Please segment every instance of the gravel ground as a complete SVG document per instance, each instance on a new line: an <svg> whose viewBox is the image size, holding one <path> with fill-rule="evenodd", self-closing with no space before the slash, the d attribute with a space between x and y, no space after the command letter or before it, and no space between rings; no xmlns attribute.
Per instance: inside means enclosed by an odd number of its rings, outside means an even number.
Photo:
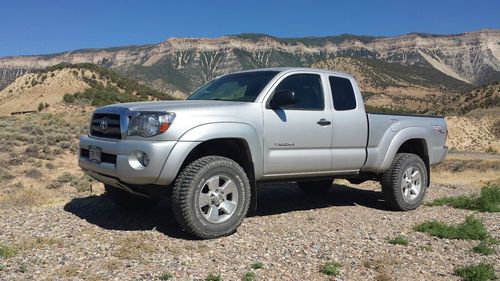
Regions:
<svg viewBox="0 0 500 281"><path fill-rule="evenodd" d="M411 230L415 224L434 219L448 223L461 223L467 215L473 214L481 219L494 238L500 238L500 213L479 213L447 207L423 207L411 212L393 212L386 209L378 185L367 183L359 186L336 185L324 196L313 196L302 193L295 184L273 184L260 186L259 209L255 216L247 218L234 235L218 239L201 241L186 236L175 224L167 201L148 211L123 211L114 206L106 196L98 195L69 199L62 203L49 206L0 209L0 244L16 245L19 250L16 256L0 260L0 280L156 280L163 271L173 275L172 280L205 280L208 274L220 274L223 280L240 280L245 272L254 271L257 280L335 280L319 272L320 266L329 261L337 261L342 264L340 280L458 280L453 274L454 267L483 261L494 264L498 276L500 271L499 245L495 246L497 253L487 257L470 251L478 242L472 241L439 239ZM427 195L427 200L445 196L474 193L479 190L463 186L448 186L433 184ZM410 241L408 246L388 244L386 240L402 234ZM249 266L256 261L264 263L264 268L253 270Z"/></svg>

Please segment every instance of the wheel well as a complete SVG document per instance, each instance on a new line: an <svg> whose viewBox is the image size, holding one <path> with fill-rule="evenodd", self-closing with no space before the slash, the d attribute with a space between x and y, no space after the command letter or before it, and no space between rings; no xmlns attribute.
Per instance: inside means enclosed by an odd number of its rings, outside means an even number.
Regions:
<svg viewBox="0 0 500 281"><path fill-rule="evenodd" d="M249 215L255 214L257 207L257 192L254 167L248 143L244 139L234 138L221 138L219 139L214 139L202 142L190 152L184 161L180 169L181 170L186 166L195 160L205 156L212 155L227 157L238 163L244 170L248 177L251 187L251 198L250 202Z"/></svg>
<svg viewBox="0 0 500 281"><path fill-rule="evenodd" d="M226 157L238 163L245 171L251 183L255 181L255 176L253 163L249 147L245 140L237 138L221 138L219 139L215 139L204 141L194 148L188 155L181 166L181 170L190 163L199 158L210 155L214 155Z"/></svg>
<svg viewBox="0 0 500 281"><path fill-rule="evenodd" d="M424 139L411 139L406 141L400 146L400 147L397 152L398 153L412 153L418 155L424 162L426 167L427 173L427 179L428 177L427 183L426 183L428 187L430 183L430 170L429 159L426 142Z"/></svg>

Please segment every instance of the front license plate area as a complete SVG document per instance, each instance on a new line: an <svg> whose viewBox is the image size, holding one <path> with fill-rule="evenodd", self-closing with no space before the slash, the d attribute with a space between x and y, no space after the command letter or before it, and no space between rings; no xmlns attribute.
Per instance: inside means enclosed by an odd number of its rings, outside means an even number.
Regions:
<svg viewBox="0 0 500 281"><path fill-rule="evenodd" d="M93 146L89 146L89 160L94 162L99 163L101 162L101 150L99 147Z"/></svg>

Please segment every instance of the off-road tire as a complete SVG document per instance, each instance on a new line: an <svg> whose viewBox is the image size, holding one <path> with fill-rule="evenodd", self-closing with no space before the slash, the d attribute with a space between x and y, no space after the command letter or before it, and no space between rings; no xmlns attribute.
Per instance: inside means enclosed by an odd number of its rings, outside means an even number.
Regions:
<svg viewBox="0 0 500 281"><path fill-rule="evenodd" d="M229 235L235 232L237 228L245 217L249 208L251 197L251 188L248 177L240 165L234 161L228 158L219 156L207 156L196 160L185 167L179 174L174 183L172 198L172 209L175 219L183 230L198 238L205 239L210 239ZM218 223L213 223L207 220L203 215L199 207L198 198L199 194L204 187L207 180L214 176L219 174L230 178L236 185L238 193L238 200L234 212L228 220Z"/></svg>
<svg viewBox="0 0 500 281"><path fill-rule="evenodd" d="M392 209L400 211L406 211L416 209L423 201L427 188L428 176L426 167L424 162L418 155L410 153L397 153L391 165L387 171L382 174L380 182L381 183L383 195L386 203ZM403 175L411 166L417 169L421 175L421 188L419 193L416 198L409 202L404 198L402 186Z"/></svg>
<svg viewBox="0 0 500 281"><path fill-rule="evenodd" d="M105 185L105 195L109 197L115 204L122 208L127 209L145 209L150 208L156 206L160 199L153 198L149 198L138 195L133 194L119 188Z"/></svg>
<svg viewBox="0 0 500 281"><path fill-rule="evenodd" d="M303 181L297 182L298 185L301 190L306 193L311 194L322 194L329 190L332 186L333 180L321 180L319 181Z"/></svg>

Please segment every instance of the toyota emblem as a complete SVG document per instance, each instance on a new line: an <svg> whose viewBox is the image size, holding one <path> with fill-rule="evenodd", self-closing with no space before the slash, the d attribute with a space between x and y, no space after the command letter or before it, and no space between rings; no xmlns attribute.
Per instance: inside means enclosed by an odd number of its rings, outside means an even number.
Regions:
<svg viewBox="0 0 500 281"><path fill-rule="evenodd" d="M103 130L103 131L107 129L108 125L108 121L106 120L101 120L100 125L101 130Z"/></svg>

